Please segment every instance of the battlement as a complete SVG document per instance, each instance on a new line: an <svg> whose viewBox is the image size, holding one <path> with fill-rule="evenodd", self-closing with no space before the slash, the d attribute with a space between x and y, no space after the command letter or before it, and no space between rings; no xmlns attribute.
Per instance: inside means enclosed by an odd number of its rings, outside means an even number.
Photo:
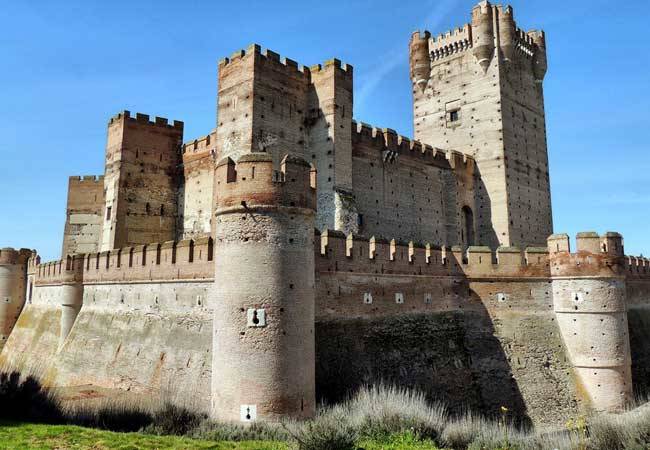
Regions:
<svg viewBox="0 0 650 450"><path fill-rule="evenodd" d="M9 247L0 249L0 264L5 265L15 265L26 264L30 258L34 257L36 253L32 250L23 248L17 250L13 248L7 248Z"/></svg>
<svg viewBox="0 0 650 450"><path fill-rule="evenodd" d="M424 162L433 163L438 166L452 169L459 168L474 170L475 162L472 157L462 153L433 147L416 140L412 140L408 137L397 134L394 130L387 128L380 129L361 122L352 121L352 140L356 143L364 143L384 153L384 159L392 162L396 161L399 156L412 157Z"/></svg>
<svg viewBox="0 0 650 450"><path fill-rule="evenodd" d="M159 127L171 130L183 131L184 123L181 121L174 120L173 124L169 124L169 120L167 118L157 117L151 122L149 114L136 113L136 117L132 117L130 111L125 110L110 118L109 122L109 126L120 122L126 122L131 124L135 124Z"/></svg>
<svg viewBox="0 0 650 450"><path fill-rule="evenodd" d="M83 255L70 256L62 260L44 263L37 266L35 281L37 285L52 285L76 282L85 283L156 281L173 281L210 279L213 275L213 238L206 237L194 240L169 241L162 243L154 243Z"/></svg>
<svg viewBox="0 0 650 450"><path fill-rule="evenodd" d="M548 242L553 276L619 276L623 274L626 268L626 264L624 255L623 238L619 233L610 232L600 235L595 232L579 232L576 237L576 253L571 253L570 237L566 234L554 234L548 238Z"/></svg>
<svg viewBox="0 0 650 450"><path fill-rule="evenodd" d="M335 58L328 60L321 64L313 65L310 67L305 66L287 57L283 57L279 54L269 49L263 49L259 44L252 44L244 50L240 50L227 57L220 60L218 65L220 69L243 59L249 56L255 56L260 58L267 62L282 66L293 75L299 74L304 76L311 82L311 74L328 70L333 68L348 77L352 77L353 73L353 67Z"/></svg>
<svg viewBox="0 0 650 450"><path fill-rule="evenodd" d="M284 206L316 210L315 170L306 161L299 157L287 154L282 160L280 170L275 170L271 154L265 153L251 153L241 156L236 164L231 158L225 158L217 164L215 179L217 186L217 209L222 210L228 210L242 208L246 210L257 207Z"/></svg>
<svg viewBox="0 0 650 450"><path fill-rule="evenodd" d="M40 285L63 284L74 284L83 282L84 255L68 256L61 260L47 262L39 265L35 271L35 284Z"/></svg>
<svg viewBox="0 0 650 450"><path fill-rule="evenodd" d="M324 230L320 235L320 243L316 239L317 267L318 272L346 272L374 274L391 274L433 276L463 276L471 278L549 277L548 249L528 247L525 251L514 247L505 248L501 247L494 252L489 247L473 246L464 251L460 246L446 247L438 247L429 243L404 242L344 234L338 231Z"/></svg>
<svg viewBox="0 0 650 450"><path fill-rule="evenodd" d="M454 54L464 52L472 47L472 31L470 23L463 26L446 32L441 34L436 37L431 37L429 41L429 50L432 60L439 60Z"/></svg>
<svg viewBox="0 0 650 450"><path fill-rule="evenodd" d="M535 54L536 50L536 44L532 36L527 33L521 29L517 27L515 37L516 46L517 50L527 58L532 59Z"/></svg>
<svg viewBox="0 0 650 450"><path fill-rule="evenodd" d="M88 185L97 184L103 184L104 180L104 175L86 175L82 176L69 176L69 183L82 184L90 184Z"/></svg>
<svg viewBox="0 0 650 450"><path fill-rule="evenodd" d="M209 134L184 143L182 149L183 154L192 154L205 153L210 151L214 147L216 138L214 137L215 131L214 131Z"/></svg>

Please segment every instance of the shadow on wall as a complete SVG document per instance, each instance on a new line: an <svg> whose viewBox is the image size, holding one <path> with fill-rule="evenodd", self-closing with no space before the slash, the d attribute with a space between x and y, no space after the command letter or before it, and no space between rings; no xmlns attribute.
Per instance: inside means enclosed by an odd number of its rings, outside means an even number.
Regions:
<svg viewBox="0 0 650 450"><path fill-rule="evenodd" d="M363 386L381 383L416 389L425 393L429 399L446 402L452 413L462 413L468 410L481 411L487 415L500 416L502 406L506 406L519 423L529 425L531 421L508 359L496 334L491 317L481 301L475 301L468 307L436 313L395 315L370 319L359 318L316 323L316 379L318 400L328 403L339 402ZM468 280L458 277L453 283L454 298L465 298L469 288Z"/></svg>
<svg viewBox="0 0 650 450"><path fill-rule="evenodd" d="M477 229L477 242L469 245L480 245L489 247L495 249L500 246L499 239L496 231L493 226L492 215L491 200L479 169L478 165L475 165L475 177L476 182L475 189L475 201L476 207L474 211L474 222ZM483 200L480 196L484 196Z"/></svg>

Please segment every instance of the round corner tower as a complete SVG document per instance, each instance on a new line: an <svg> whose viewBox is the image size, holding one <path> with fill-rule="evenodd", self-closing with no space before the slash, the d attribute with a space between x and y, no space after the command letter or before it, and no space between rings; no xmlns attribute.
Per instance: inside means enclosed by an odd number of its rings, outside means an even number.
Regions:
<svg viewBox="0 0 650 450"><path fill-rule="evenodd" d="M0 250L0 349L1 351L18 318L24 306L26 300L27 266L29 260L33 255L33 251L25 249L16 250L11 248L4 248Z"/></svg>
<svg viewBox="0 0 650 450"><path fill-rule="evenodd" d="M316 194L311 182L311 166L301 158L285 155L279 171L274 170L271 154L252 153L241 156L236 165L229 157L217 164L215 178L216 207L214 232L215 256L213 353L212 360L212 417L220 420L248 422L261 419L273 422L284 417L308 418L315 414L315 339L314 335L315 269L313 240Z"/></svg>
<svg viewBox="0 0 650 450"><path fill-rule="evenodd" d="M61 303L61 312L59 342L58 346L61 350L83 306L83 296L84 292L83 277L83 267L84 255L75 255L66 257L65 262L65 269L60 280L61 282L61 291L60 295Z"/></svg>
<svg viewBox="0 0 650 450"><path fill-rule="evenodd" d="M625 267L622 238L619 233L606 233L603 237L591 231L577 235L577 252L571 254L568 235L552 235L548 241L552 280L554 308L565 346L574 371L579 398L591 409L610 412L622 410L632 398L631 360L627 317Z"/></svg>

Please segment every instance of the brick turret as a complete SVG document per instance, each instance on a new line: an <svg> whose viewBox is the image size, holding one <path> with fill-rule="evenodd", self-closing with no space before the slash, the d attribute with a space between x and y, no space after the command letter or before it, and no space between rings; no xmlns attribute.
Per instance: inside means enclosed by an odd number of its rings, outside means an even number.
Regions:
<svg viewBox="0 0 650 450"><path fill-rule="evenodd" d="M314 279L315 269L313 246L316 197L312 181L315 174L302 158L285 156L278 171L274 169L272 156L265 153L251 153L242 156L236 164L228 157L217 165L215 182L216 188L214 310L214 329L212 379L212 417L222 420L250 422L258 419L275 421L287 416L306 418L315 413Z"/></svg>
<svg viewBox="0 0 650 450"><path fill-rule="evenodd" d="M33 251L25 249L15 250L11 248L0 249L0 351L1 351L15 324L26 300L26 284L28 260L33 256Z"/></svg>
<svg viewBox="0 0 650 450"><path fill-rule="evenodd" d="M578 391L587 407L600 411L621 411L632 398L631 360L627 316L625 268L622 239L618 233L608 233L603 236L590 232L577 235L577 252L571 254L568 235L554 235L549 238L549 250L553 290L553 301L558 323L577 381Z"/></svg>

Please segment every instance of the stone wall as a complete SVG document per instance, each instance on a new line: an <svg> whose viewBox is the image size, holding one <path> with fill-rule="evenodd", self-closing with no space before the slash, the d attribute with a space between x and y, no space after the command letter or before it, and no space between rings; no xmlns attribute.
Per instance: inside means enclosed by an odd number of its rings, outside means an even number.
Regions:
<svg viewBox="0 0 650 450"><path fill-rule="evenodd" d="M67 201L66 218L63 240L62 257L68 255L91 253L99 251L103 221L105 212L104 183L104 177L86 176L82 177L74 176L69 178Z"/></svg>
<svg viewBox="0 0 650 450"><path fill-rule="evenodd" d="M146 244L159 241L173 240L176 236L176 224L178 213L178 203L177 199L179 183L177 170L181 160L181 148L183 136L183 122L176 121L169 125L168 119L157 117L152 122L147 114L137 113L134 119L127 110L110 119L109 123L106 153L105 190L106 194L106 218L103 225L101 251L110 250L130 245Z"/></svg>
<svg viewBox="0 0 650 450"><path fill-rule="evenodd" d="M316 389L319 400L337 401L363 384L385 382L422 389L431 398L447 401L456 412L466 406L494 415L504 405L527 422L555 424L586 409L586 393L570 358L576 351L562 335L554 305L554 290L548 250L537 248L500 248L495 254L483 247L472 247L465 253L460 247L444 248L357 237L327 230L315 238L316 288L315 330L316 336ZM124 253L118 267L118 251L41 265L36 270L36 284L32 302L26 305L0 357L0 362L44 373L49 384L72 386L86 384L144 392L166 391L172 383L175 395L194 401L202 408L209 407L214 307L210 294L214 264L209 258L208 242L193 243L194 261L190 263L190 246L188 242L161 245L160 253L142 248ZM644 258L626 258L624 264L626 279L633 382L638 393L647 392L647 375L650 364L647 327L650 298L650 261ZM79 279L78 267L83 268L83 307L61 346L61 304L65 286ZM590 269L589 254L579 252L582 270L586 275ZM563 240L554 240L549 244L556 252L569 251ZM600 238L594 240L593 251L599 251Z"/></svg>
<svg viewBox="0 0 650 450"><path fill-rule="evenodd" d="M478 208L473 211L477 224L477 243L494 247L501 245L544 245L546 237L552 233L552 225L542 82L545 74L546 50L543 32L524 33L516 27L511 7L493 6L488 2L481 2L472 11L472 23L435 37L415 32L411 41L411 74L413 82L415 138L434 145L459 151L476 158L479 183L476 188Z"/></svg>
<svg viewBox="0 0 650 450"><path fill-rule="evenodd" d="M211 133L187 143L183 147L183 174L178 196L178 214L177 239L188 239L209 236L211 229L211 218L214 183L214 172L216 153L216 130Z"/></svg>

